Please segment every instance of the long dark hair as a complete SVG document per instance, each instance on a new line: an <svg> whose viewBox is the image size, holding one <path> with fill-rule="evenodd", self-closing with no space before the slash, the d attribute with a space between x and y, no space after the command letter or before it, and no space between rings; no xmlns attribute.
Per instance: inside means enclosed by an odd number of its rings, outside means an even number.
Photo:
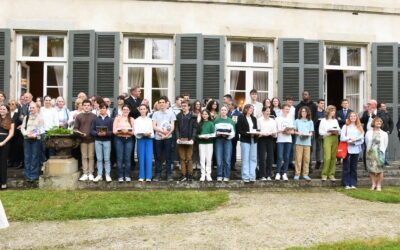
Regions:
<svg viewBox="0 0 400 250"><path fill-rule="evenodd" d="M205 111L207 113L209 118L208 119L207 121L211 121L211 114L207 109L203 109L205 110L201 111L201 119L199 123L199 126L198 133L200 133L204 124L206 122L203 118L202 115Z"/></svg>
<svg viewBox="0 0 400 250"><path fill-rule="evenodd" d="M209 101L206 107L207 110L211 112L212 110L212 105L215 103L217 106L215 112L219 112L219 105L218 101L214 100L210 100L212 101Z"/></svg>
<svg viewBox="0 0 400 250"><path fill-rule="evenodd" d="M11 117L10 112L10 108L6 105L1 105L4 106L8 111L8 112L4 118L3 119L0 115L0 126L5 129L9 130L11 127L12 120Z"/></svg>

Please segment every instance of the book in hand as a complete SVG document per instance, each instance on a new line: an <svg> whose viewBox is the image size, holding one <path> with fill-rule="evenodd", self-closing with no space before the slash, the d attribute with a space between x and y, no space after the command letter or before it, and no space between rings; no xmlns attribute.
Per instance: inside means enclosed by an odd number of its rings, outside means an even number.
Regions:
<svg viewBox="0 0 400 250"><path fill-rule="evenodd" d="M290 131L296 129L293 127L285 127L284 130L285 132Z"/></svg>
<svg viewBox="0 0 400 250"><path fill-rule="evenodd" d="M85 136L85 133L82 132L78 130L73 130L74 133L80 136Z"/></svg>
<svg viewBox="0 0 400 250"><path fill-rule="evenodd" d="M260 134L260 130L256 129L251 129L251 130L246 133L248 134L255 135Z"/></svg>
<svg viewBox="0 0 400 250"><path fill-rule="evenodd" d="M214 138L215 136L215 134L213 133L209 133L211 134L206 134L198 135L199 138L202 139Z"/></svg>
<svg viewBox="0 0 400 250"><path fill-rule="evenodd" d="M191 145L193 144L193 140L190 140L186 138L182 138L177 140L177 144L186 145Z"/></svg>
<svg viewBox="0 0 400 250"><path fill-rule="evenodd" d="M108 127L106 126L96 126L96 132L99 133L107 133Z"/></svg>
<svg viewBox="0 0 400 250"><path fill-rule="evenodd" d="M333 133L333 132L337 132L341 129L337 127L333 127L329 129L328 128L328 132Z"/></svg>
<svg viewBox="0 0 400 250"><path fill-rule="evenodd" d="M132 132L134 130L131 128L126 128L126 129L128 132ZM121 131L124 129L120 128L116 130L119 132L123 132Z"/></svg>

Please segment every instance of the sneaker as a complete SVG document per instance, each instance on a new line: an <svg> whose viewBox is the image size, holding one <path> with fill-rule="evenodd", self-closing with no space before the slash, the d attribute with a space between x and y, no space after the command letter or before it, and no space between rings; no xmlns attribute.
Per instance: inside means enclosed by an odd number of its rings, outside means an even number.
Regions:
<svg viewBox="0 0 400 250"><path fill-rule="evenodd" d="M275 177L275 180L280 180L281 176L278 172Z"/></svg>
<svg viewBox="0 0 400 250"><path fill-rule="evenodd" d="M267 177L266 180L268 181L272 181L271 177Z"/></svg>
<svg viewBox="0 0 400 250"><path fill-rule="evenodd" d="M89 180L89 176L87 174L83 174L80 178L79 181L85 181Z"/></svg>
<svg viewBox="0 0 400 250"><path fill-rule="evenodd" d="M347 190L352 188L349 186L345 186L346 191Z"/></svg>
<svg viewBox="0 0 400 250"><path fill-rule="evenodd" d="M329 180L333 182L337 181L336 180L336 178L332 175L333 176L329 176Z"/></svg>
<svg viewBox="0 0 400 250"><path fill-rule="evenodd" d="M308 176L303 176L303 178L307 181L311 181L311 178Z"/></svg>
<svg viewBox="0 0 400 250"><path fill-rule="evenodd" d="M106 175L106 180L107 182L111 182L112 180L113 179L109 176L111 175Z"/></svg>
<svg viewBox="0 0 400 250"><path fill-rule="evenodd" d="M202 177L198 180L201 182L204 182L206 178L204 177L206 176L200 176Z"/></svg>
<svg viewBox="0 0 400 250"><path fill-rule="evenodd" d="M93 174L89 174L88 177L89 182L90 181L94 181L94 177Z"/></svg>
<svg viewBox="0 0 400 250"><path fill-rule="evenodd" d="M293 179L297 181L301 178L298 176L294 176L294 178Z"/></svg>
<svg viewBox="0 0 400 250"><path fill-rule="evenodd" d="M7 189L7 185L6 184L2 184L1 187L1 189L4 189L2 190Z"/></svg>
<svg viewBox="0 0 400 250"><path fill-rule="evenodd" d="M217 181L220 182L224 181L223 180L223 178L221 177L217 177Z"/></svg>
<svg viewBox="0 0 400 250"><path fill-rule="evenodd" d="M327 180L327 176L322 176L321 179L322 181L326 181Z"/></svg>
<svg viewBox="0 0 400 250"><path fill-rule="evenodd" d="M350 186L351 189L358 189L354 186Z"/></svg>
<svg viewBox="0 0 400 250"><path fill-rule="evenodd" d="M131 178L129 177L125 177L125 181L127 182L131 182Z"/></svg>
<svg viewBox="0 0 400 250"><path fill-rule="evenodd" d="M257 180L253 179L250 179L250 182L255 182Z"/></svg>
<svg viewBox="0 0 400 250"><path fill-rule="evenodd" d="M118 177L118 182L121 183L124 181L124 178L120 177L119 179Z"/></svg>
<svg viewBox="0 0 400 250"><path fill-rule="evenodd" d="M182 176L180 180L178 181L182 182L187 181L187 177L186 176Z"/></svg>
<svg viewBox="0 0 400 250"><path fill-rule="evenodd" d="M251 181L248 179L244 179L243 182L248 183Z"/></svg>
<svg viewBox="0 0 400 250"><path fill-rule="evenodd" d="M102 176L98 175L97 174L96 178L93 179L93 183L94 182L102 181L103 180Z"/></svg>
<svg viewBox="0 0 400 250"><path fill-rule="evenodd" d="M145 180L141 178L137 180L140 182L143 182Z"/></svg>
<svg viewBox="0 0 400 250"><path fill-rule="evenodd" d="M286 173L282 175L282 179L285 181L288 181L288 178Z"/></svg>
<svg viewBox="0 0 400 250"><path fill-rule="evenodd" d="M146 182L151 182L151 179L146 179Z"/></svg>
<svg viewBox="0 0 400 250"><path fill-rule="evenodd" d="M259 181L267 181L267 178L263 177L259 179L261 180Z"/></svg>
<svg viewBox="0 0 400 250"><path fill-rule="evenodd" d="M225 182L229 182L230 179L226 177L224 177L223 180Z"/></svg>
<svg viewBox="0 0 400 250"><path fill-rule="evenodd" d="M212 182L212 177L210 176L206 176L206 180L209 182Z"/></svg>

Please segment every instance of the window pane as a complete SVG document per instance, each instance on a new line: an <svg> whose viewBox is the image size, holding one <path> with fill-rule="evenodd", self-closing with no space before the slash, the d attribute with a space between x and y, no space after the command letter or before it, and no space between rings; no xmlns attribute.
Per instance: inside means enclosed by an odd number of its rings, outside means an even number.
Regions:
<svg viewBox="0 0 400 250"><path fill-rule="evenodd" d="M245 103L246 94L245 92L241 92L231 91L231 94L233 98L236 102L240 110L242 109Z"/></svg>
<svg viewBox="0 0 400 250"><path fill-rule="evenodd" d="M128 70L128 89L134 86L140 86L142 89L144 86L144 68L142 67L129 67Z"/></svg>
<svg viewBox="0 0 400 250"><path fill-rule="evenodd" d="M340 65L340 47L338 46L327 46L326 49L326 59L327 65Z"/></svg>
<svg viewBox="0 0 400 250"><path fill-rule="evenodd" d="M47 86L58 87L63 86L64 74L64 67L62 66L47 66Z"/></svg>
<svg viewBox="0 0 400 250"><path fill-rule="evenodd" d="M266 43L254 43L253 52L253 59L254 63L268 63L268 44Z"/></svg>
<svg viewBox="0 0 400 250"><path fill-rule="evenodd" d="M50 57L63 57L64 55L64 38L60 37L55 37L49 36L47 39L47 56Z"/></svg>
<svg viewBox="0 0 400 250"><path fill-rule="evenodd" d="M128 47L129 51L128 58L133 59L144 59L145 41L144 39L129 39Z"/></svg>
<svg viewBox="0 0 400 250"><path fill-rule="evenodd" d="M254 71L253 74L253 88L257 90L258 92L258 101L261 102L267 97L267 93L264 93L268 91L268 79L269 75L267 74L270 72L258 71Z"/></svg>
<svg viewBox="0 0 400 250"><path fill-rule="evenodd" d="M346 96L345 98L349 100L349 105L350 109L357 111L359 108L359 74L357 73L353 74L355 75L347 76L346 79Z"/></svg>
<svg viewBox="0 0 400 250"><path fill-rule="evenodd" d="M347 48L347 65L350 66L361 66L361 48Z"/></svg>
<svg viewBox="0 0 400 250"><path fill-rule="evenodd" d="M23 36L23 51L22 55L24 56L31 57L38 57L39 55L39 37L37 36Z"/></svg>
<svg viewBox="0 0 400 250"><path fill-rule="evenodd" d="M235 42L231 42L231 61L234 62L246 62L246 43Z"/></svg>
<svg viewBox="0 0 400 250"><path fill-rule="evenodd" d="M168 89L152 89L152 101L153 103L157 101L162 96L167 96L168 94Z"/></svg>
<svg viewBox="0 0 400 250"><path fill-rule="evenodd" d="M170 44L170 40L162 39L153 39L152 44L152 59L157 59L168 60L169 58L169 52Z"/></svg>
<svg viewBox="0 0 400 250"><path fill-rule="evenodd" d="M231 70L230 75L230 89L231 91L240 90L245 91L246 89L246 71Z"/></svg>
<svg viewBox="0 0 400 250"><path fill-rule="evenodd" d="M164 67L162 68L152 68L152 88L168 88L168 68Z"/></svg>
<svg viewBox="0 0 400 250"><path fill-rule="evenodd" d="M63 96L63 88L47 88L47 95L51 96L52 98L56 98L60 96Z"/></svg>

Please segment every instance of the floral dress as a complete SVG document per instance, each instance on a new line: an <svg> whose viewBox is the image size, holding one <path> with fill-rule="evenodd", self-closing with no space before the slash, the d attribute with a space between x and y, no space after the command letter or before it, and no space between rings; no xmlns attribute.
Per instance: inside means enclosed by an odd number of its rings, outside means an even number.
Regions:
<svg viewBox="0 0 400 250"><path fill-rule="evenodd" d="M380 146L381 140L379 131L378 133L373 132L371 146L367 153L366 159L367 167L368 172L377 173L381 173L384 171L385 153L380 150Z"/></svg>

